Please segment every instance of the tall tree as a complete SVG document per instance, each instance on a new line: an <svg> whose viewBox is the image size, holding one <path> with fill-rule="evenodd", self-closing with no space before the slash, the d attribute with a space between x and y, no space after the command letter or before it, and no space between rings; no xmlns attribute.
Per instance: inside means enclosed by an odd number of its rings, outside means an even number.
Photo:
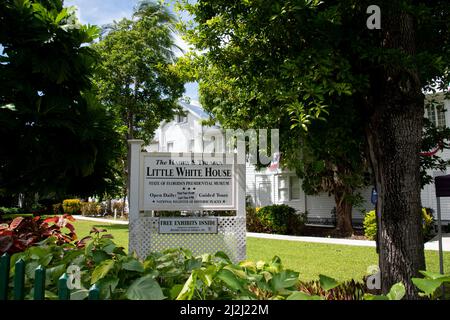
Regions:
<svg viewBox="0 0 450 320"><path fill-rule="evenodd" d="M100 42L92 46L101 56L102 62L96 73L97 94L100 100L107 105L116 116L118 123L121 125L124 139L141 138L148 144L161 121L171 119L176 111L179 110L178 101L184 91L184 84L175 67L176 58L174 52L176 48L173 33L175 19L164 5L146 1L140 3L136 8L132 19L124 19L104 27L104 35Z"/></svg>
<svg viewBox="0 0 450 320"><path fill-rule="evenodd" d="M157 4L150 1L141 1L135 9L132 19L124 19L104 27L101 41L93 46L100 56L102 62L96 70L95 79L97 96L115 116L118 131L122 137L122 146L124 155L129 153L127 139L143 139L148 145L162 120L170 120L179 109L178 100L184 92L184 83L175 64L177 59L174 53L177 48L173 37L175 18L163 4ZM127 177L127 157L122 156L122 170L125 182ZM124 184L124 196L128 188Z"/></svg>
<svg viewBox="0 0 450 320"><path fill-rule="evenodd" d="M90 92L92 85L90 78L96 59L95 52L86 45L98 36L98 28L82 25L77 21L75 13L72 9L63 7L63 2L58 0L52 1L26 0L12 1L0 1L0 146L0 194L10 195L27 194L33 197L37 193L42 197L62 197L68 194L75 195L90 195L94 193L100 194L114 189L117 172L115 168L115 158L118 154L117 137L113 128L112 119L103 106L98 104Z"/></svg>
<svg viewBox="0 0 450 320"><path fill-rule="evenodd" d="M323 116L333 101L342 97L352 98L353 115L361 114L371 163L379 196L377 210L380 225L379 256L383 288L385 292L396 282L401 281L406 284L408 298L417 298L417 292L411 280L425 265L421 226L420 179L420 153L422 138L424 103L422 89L442 88L449 81L450 39L449 33L450 17L446 1L378 1L381 11L381 29L372 29L367 11L372 1L343 0L339 1L242 1L204 0L194 4L184 3L184 7L194 16L194 22L184 27L188 38L202 54L199 63L210 79L215 73L218 89L211 88L211 82L200 80L201 94L210 91L202 99L202 103L220 114L222 109L226 109L228 115L234 114L235 123L250 121L256 126L280 123L288 117L294 132ZM291 142L292 150L300 144L295 139ZM340 110L334 109L329 118Z"/></svg>
<svg viewBox="0 0 450 320"><path fill-rule="evenodd" d="M365 153L364 129L360 114L352 112L353 105L351 99L346 98L340 99L336 98L329 107L328 111L332 115L325 120L313 121L307 131L297 131L302 137L296 153L292 148L285 151L286 157L286 165L291 168L295 168L302 180L302 186L306 194L317 194L325 192L334 197L336 212L336 226L335 235L340 236L348 236L353 234L352 217L352 210L355 206L361 210L364 200L360 191L372 183L372 177L370 173L370 166Z"/></svg>
<svg viewBox="0 0 450 320"><path fill-rule="evenodd" d="M201 78L200 88L202 105L214 118L211 122L219 121L223 127L236 129L240 128L246 130L250 128L278 128L280 136L280 149L283 154L281 161L283 167L295 170L298 176L302 178L302 187L306 194L313 195L325 192L334 197L336 210L336 226L335 235L340 236L348 236L353 233L352 218L352 208L362 205L363 201L360 190L372 182L369 170L369 164L365 153L364 124L361 119L361 114L353 112L353 101L347 97L334 97L329 102L328 112L333 115L327 119L322 118L318 121L313 121L306 117L302 123L297 122L291 123L290 114L296 110L292 108L287 108L284 114L277 111L271 103L276 104L274 100L266 106L253 99L251 108L241 102L247 100L249 91L243 90L241 83L227 77L228 71L223 72L219 69L201 63L194 68L199 72L197 76ZM298 129L300 125L304 125L304 129Z"/></svg>

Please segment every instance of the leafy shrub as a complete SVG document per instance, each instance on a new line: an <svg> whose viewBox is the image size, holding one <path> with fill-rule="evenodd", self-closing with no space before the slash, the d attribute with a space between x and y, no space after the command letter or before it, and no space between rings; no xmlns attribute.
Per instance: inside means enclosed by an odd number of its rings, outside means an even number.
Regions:
<svg viewBox="0 0 450 320"><path fill-rule="evenodd" d="M301 234L301 232L305 223L305 216L302 214L297 214L295 209L287 205L281 204L283 205L273 205L260 208L256 210L256 215L266 230L271 233L286 234L296 235Z"/></svg>
<svg viewBox="0 0 450 320"><path fill-rule="evenodd" d="M6 215L19 214L23 211L22 210L21 208L13 207L0 207L0 218L2 215Z"/></svg>
<svg viewBox="0 0 450 320"><path fill-rule="evenodd" d="M72 217L68 215L56 216L43 220L39 217L17 217L9 223L0 224L0 255L5 252L12 253L20 252L25 250L38 242L50 237L54 237L56 242L58 245L70 242L76 239L74 228L69 221L75 221ZM70 233L63 233L64 228L68 229Z"/></svg>
<svg viewBox="0 0 450 320"><path fill-rule="evenodd" d="M427 241L431 239L435 234L435 221L433 217L433 209L429 208L423 208L422 211L423 222L424 240Z"/></svg>
<svg viewBox="0 0 450 320"><path fill-rule="evenodd" d="M57 215L64 214L64 210L62 204L63 203L57 203L52 205L53 213L53 214Z"/></svg>
<svg viewBox="0 0 450 320"><path fill-rule="evenodd" d="M80 214L81 210L81 200L77 199L65 199L62 204L65 215L66 214L74 215L75 214Z"/></svg>
<svg viewBox="0 0 450 320"><path fill-rule="evenodd" d="M365 237L371 240L376 240L377 230L376 216L375 209L371 211L367 212L365 216L363 221L364 231Z"/></svg>
<svg viewBox="0 0 450 320"><path fill-rule="evenodd" d="M124 201L120 200L122 201L114 201L112 204L112 212L116 211L118 215L121 215L124 209Z"/></svg>
<svg viewBox="0 0 450 320"><path fill-rule="evenodd" d="M266 232L266 229L258 217L256 211L259 208L248 207L246 210L246 218L247 230L248 232L252 232L261 233Z"/></svg>
<svg viewBox="0 0 450 320"><path fill-rule="evenodd" d="M371 240L375 240L377 233L377 229L375 209L365 214L363 223L364 227L364 231L366 238ZM423 228L424 236L424 240L427 241L432 237L434 228L434 220L432 214L430 210L422 207Z"/></svg>
<svg viewBox="0 0 450 320"><path fill-rule="evenodd" d="M85 216L94 216L98 215L102 212L102 208L100 204L96 202L81 202L80 209L82 215Z"/></svg>

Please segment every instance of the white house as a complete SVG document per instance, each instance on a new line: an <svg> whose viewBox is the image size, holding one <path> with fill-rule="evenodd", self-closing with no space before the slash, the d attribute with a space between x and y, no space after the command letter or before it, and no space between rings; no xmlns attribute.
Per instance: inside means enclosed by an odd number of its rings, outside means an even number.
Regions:
<svg viewBox="0 0 450 320"><path fill-rule="evenodd" d="M445 100L444 95L442 93L435 95L436 105L427 107L425 111L425 116L433 122L436 126L441 127L445 126L450 128L450 119L449 115L446 111L450 109L450 100ZM435 188L434 184L429 184L424 187L421 193L422 206L434 209L436 212L436 201ZM441 203L442 217L443 223L450 223L450 198L442 198ZM450 159L450 149L445 149L436 154L446 160ZM450 173L450 168L449 166L445 172L437 171L430 171L429 173L432 177ZM449 90L450 92L450 85Z"/></svg>
<svg viewBox="0 0 450 320"><path fill-rule="evenodd" d="M324 193L316 196L306 195L302 189L300 180L293 171L277 169L273 170L268 169L256 170L252 164L246 163L246 189L247 197L252 204L258 207L273 204L286 204L302 212L307 212L309 224L330 225L334 223L334 218L333 214L335 206L334 198ZM171 122L162 122L156 132L152 143L146 147L147 151L156 152L225 152L226 148L223 133L220 126L203 126L200 121L208 119L208 115L200 106L179 102L186 114L185 116L176 116ZM445 110L442 104L426 110L426 116L437 124L450 126L449 120L444 111L450 107L450 100L445 100ZM365 200L362 208L353 208L353 221L355 226L362 224L364 213L374 208L370 200L372 188L360 190ZM430 207L436 210L436 203L433 184L425 187L422 192L422 203L424 207ZM450 199L443 199L441 203L443 208L442 215L443 221L450 222ZM450 159L450 150L438 153L446 159ZM431 172L432 176L444 173L438 172Z"/></svg>

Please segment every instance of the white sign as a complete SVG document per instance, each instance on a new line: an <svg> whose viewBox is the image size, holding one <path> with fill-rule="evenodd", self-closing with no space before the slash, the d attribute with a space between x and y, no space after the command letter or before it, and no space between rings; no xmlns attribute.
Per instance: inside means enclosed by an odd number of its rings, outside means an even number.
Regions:
<svg viewBox="0 0 450 320"><path fill-rule="evenodd" d="M166 211L207 209L214 210L231 210L236 209L235 202L235 167L232 160L223 153L213 158L195 157L199 154L188 154L181 157L175 157L169 153L148 153L143 155L141 173L142 189L140 210L162 210Z"/></svg>
<svg viewBox="0 0 450 320"><path fill-rule="evenodd" d="M191 250L193 254L198 255L220 251L226 252L234 262L245 260L246 256L245 163L237 163L239 154L219 154L197 153L182 154L142 152L143 140L129 140L130 149L129 168L129 186L128 190L129 208L129 250L144 260L151 252L161 252L170 248L185 248ZM236 216L193 217L179 217L175 218L157 217L147 212L154 210L174 211L197 210L236 210Z"/></svg>
<svg viewBox="0 0 450 320"><path fill-rule="evenodd" d="M217 218L159 218L159 234L172 233L217 233Z"/></svg>

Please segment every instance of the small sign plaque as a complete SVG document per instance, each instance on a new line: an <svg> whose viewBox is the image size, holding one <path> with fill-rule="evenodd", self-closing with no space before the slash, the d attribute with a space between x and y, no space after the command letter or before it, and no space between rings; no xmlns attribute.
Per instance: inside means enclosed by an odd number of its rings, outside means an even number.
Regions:
<svg viewBox="0 0 450 320"><path fill-rule="evenodd" d="M217 233L218 229L218 223L217 218L211 217L206 218L159 218L159 233L163 234L198 233Z"/></svg>

